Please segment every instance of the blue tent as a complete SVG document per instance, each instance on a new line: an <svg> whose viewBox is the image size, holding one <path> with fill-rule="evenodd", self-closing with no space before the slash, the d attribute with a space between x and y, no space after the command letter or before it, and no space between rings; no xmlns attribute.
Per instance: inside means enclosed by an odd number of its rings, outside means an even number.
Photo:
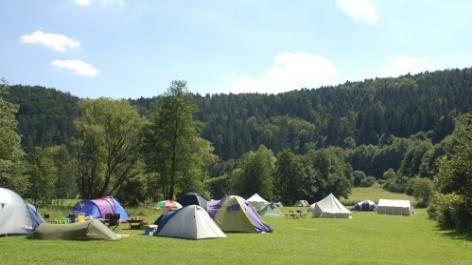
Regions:
<svg viewBox="0 0 472 265"><path fill-rule="evenodd" d="M94 218L105 218L106 214L120 214L120 222L127 222L129 217L125 210L117 200L111 196L108 196L100 198L91 200L83 200L79 202L75 205L73 207L69 213L82 214L86 216L91 216Z"/></svg>
<svg viewBox="0 0 472 265"><path fill-rule="evenodd" d="M377 209L377 205L372 201L368 200L364 200L364 201L359 202L353 206L352 210L363 211L376 211Z"/></svg>
<svg viewBox="0 0 472 265"><path fill-rule="evenodd" d="M29 213L32 223L33 230L37 230L36 229L40 224L45 223L44 219L41 216L37 210L36 207L31 204L27 203Z"/></svg>

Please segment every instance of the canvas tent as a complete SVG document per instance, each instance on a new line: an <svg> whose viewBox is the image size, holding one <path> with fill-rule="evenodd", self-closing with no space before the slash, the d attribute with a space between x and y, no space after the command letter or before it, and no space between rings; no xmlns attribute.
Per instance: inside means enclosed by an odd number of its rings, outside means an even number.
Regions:
<svg viewBox="0 0 472 265"><path fill-rule="evenodd" d="M315 203L313 214L313 217L330 218L352 218L351 212L331 193L323 199Z"/></svg>
<svg viewBox="0 0 472 265"><path fill-rule="evenodd" d="M175 237L180 238L195 239L218 238L226 238L226 236L220 228L209 215L205 209L197 205L188 205L178 210L170 212L163 216L162 220L160 221L156 232L156 236Z"/></svg>
<svg viewBox="0 0 472 265"><path fill-rule="evenodd" d="M384 214L399 215L408 216L413 214L413 210L412 208L409 200L401 200L383 199L379 199L379 202L377 208L377 213L380 214Z"/></svg>
<svg viewBox="0 0 472 265"><path fill-rule="evenodd" d="M279 210L277 205L274 203L269 203L262 207L262 209L258 211L259 215L262 216L284 216L284 214Z"/></svg>
<svg viewBox="0 0 472 265"><path fill-rule="evenodd" d="M4 188L0 188L0 235L21 234L30 234L44 221L33 205L27 203L22 197L12 190Z"/></svg>
<svg viewBox="0 0 472 265"><path fill-rule="evenodd" d="M106 196L101 198L89 200L84 200L79 202L75 205L73 207L70 211L70 213L75 213L76 215L83 214L86 216L91 216L94 218L105 218L105 214L120 214L120 222L127 222L129 217L125 210L122 206L114 197L110 196Z"/></svg>
<svg viewBox="0 0 472 265"><path fill-rule="evenodd" d="M192 205L197 205L205 209L206 211L208 200L208 199L201 195L200 194L191 192L192 193L187 193L180 197L177 201L179 203L183 206Z"/></svg>
<svg viewBox="0 0 472 265"><path fill-rule="evenodd" d="M253 206L246 200L239 196L231 195L225 197L220 200L213 200L208 202L207 210L209 214L221 229L225 232L235 232L258 233L272 232L273 228L269 225L263 222Z"/></svg>
<svg viewBox="0 0 472 265"><path fill-rule="evenodd" d="M377 209L377 205L372 201L366 199L366 200L357 203L353 206L352 210L361 211L376 211Z"/></svg>
<svg viewBox="0 0 472 265"><path fill-rule="evenodd" d="M31 239L43 239L54 240L58 239L67 240L107 240L112 241L121 239L121 236L112 231L108 227L98 220L94 219L86 221L69 224L50 224L44 223L40 225L35 232L28 237Z"/></svg>
<svg viewBox="0 0 472 265"><path fill-rule="evenodd" d="M249 198L247 200L256 210L260 210L264 205L268 204L268 201L264 199L259 195L256 193Z"/></svg>
<svg viewBox="0 0 472 265"><path fill-rule="evenodd" d="M308 201L304 200L297 200L294 205L294 206L299 207L307 207L309 205Z"/></svg>

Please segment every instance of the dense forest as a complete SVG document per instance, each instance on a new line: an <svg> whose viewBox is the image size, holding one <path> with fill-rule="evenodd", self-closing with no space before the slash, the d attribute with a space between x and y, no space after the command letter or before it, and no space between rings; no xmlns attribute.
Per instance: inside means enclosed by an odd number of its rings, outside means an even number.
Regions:
<svg viewBox="0 0 472 265"><path fill-rule="evenodd" d="M452 155L456 138L461 137L458 127L472 109L472 68L465 68L405 75L397 78L379 78L319 88L307 88L279 94L190 94L184 81L173 81L167 93L150 98L112 100L105 98L95 100L79 98L52 88L11 85L3 97L5 101L18 105L19 109L15 114L22 147L30 164L36 164L36 173L46 174L39 158L43 156L70 158L69 172L83 177L62 176L62 182L75 179L78 184L62 196L84 195L111 193L132 204L159 197L173 197L187 191L196 191L217 199L231 193L247 197L255 193L291 204L297 199L318 200L331 192L347 199L353 186L369 186L377 182L390 191L414 194L420 206L430 203L435 178L442 175L440 159ZM111 160L93 164L89 152L100 147L96 141L101 133L112 139L130 132L120 127L136 128L131 135L125 135L134 147L125 152L134 155L111 166ZM169 120L189 124L171 133ZM105 179L93 184L88 175L104 175ZM117 113L130 118L126 120L115 117ZM178 140L176 133L181 131L187 132ZM175 167L179 163L188 164L193 167ZM169 189L165 188L170 177L172 184ZM96 190L97 183L103 183L102 188ZM160 195L152 192L152 188L158 189ZM131 190L135 198L127 197ZM77 164L80 172L73 173ZM164 144L158 139L168 139ZM191 155L181 156L182 151ZM104 145L109 143L102 139Z"/></svg>

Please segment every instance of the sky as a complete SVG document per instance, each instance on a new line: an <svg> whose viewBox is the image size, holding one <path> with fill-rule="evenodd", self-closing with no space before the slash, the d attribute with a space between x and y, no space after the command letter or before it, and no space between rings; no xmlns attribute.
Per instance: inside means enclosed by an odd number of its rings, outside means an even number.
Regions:
<svg viewBox="0 0 472 265"><path fill-rule="evenodd" d="M396 77L401 75L448 69L460 69L472 67L472 0L300 0L296 1L268 0L240 0L228 1L206 0L184 0L162 1L134 0L1 0L0 5L0 75L11 85L26 85L53 88L83 98L109 97L114 99L152 97L164 94L173 80L185 80L189 91L199 95L226 93L263 93L274 94L306 88L316 88L382 77Z"/></svg>

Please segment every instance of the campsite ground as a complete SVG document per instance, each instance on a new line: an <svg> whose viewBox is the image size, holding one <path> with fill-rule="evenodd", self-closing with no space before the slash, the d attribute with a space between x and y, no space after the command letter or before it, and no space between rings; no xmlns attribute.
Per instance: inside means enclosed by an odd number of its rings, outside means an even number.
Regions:
<svg viewBox="0 0 472 265"><path fill-rule="evenodd" d="M451 232L438 229L434 221L428 219L425 209L417 209L415 215L409 217L382 215L369 212L353 212L353 219L337 219L265 217L264 220L275 228L274 233L260 234L227 233L227 239L191 240L146 236L142 230L129 230L124 224L119 232L131 234L129 238L114 242L98 241L91 242L65 241L51 241L29 240L22 236L2 237L0 241L3 255L0 264L177 264L306 264L310 263L321 264L472 264L472 241L463 238ZM157 211L150 209L132 209L130 215L139 214L151 223L158 215ZM302 209L306 211L307 207L283 207L282 211ZM357 199L377 199L363 195ZM354 199L357 192L363 192L367 190L355 190L353 195Z"/></svg>

